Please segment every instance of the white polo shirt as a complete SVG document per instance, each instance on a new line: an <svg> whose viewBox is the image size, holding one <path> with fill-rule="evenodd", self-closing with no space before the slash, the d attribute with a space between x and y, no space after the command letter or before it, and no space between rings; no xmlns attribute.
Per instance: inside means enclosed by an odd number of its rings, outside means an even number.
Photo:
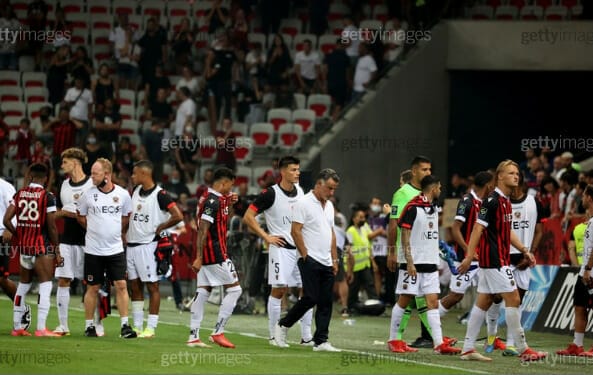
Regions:
<svg viewBox="0 0 593 375"><path fill-rule="evenodd" d="M75 102L70 111L70 117L75 119L84 121L88 121L88 108L89 104L93 104L93 98L92 94L90 90L85 88L83 90L82 95L80 95L80 90L72 86L66 93L64 100L68 102Z"/></svg>
<svg viewBox="0 0 593 375"><path fill-rule="evenodd" d="M294 204L292 214L292 221L303 224L302 230L303 240L309 256L321 264L332 267L331 247L334 224L334 207L330 200L325 202L325 207L322 207L321 203L311 191Z"/></svg>
<svg viewBox="0 0 593 375"><path fill-rule="evenodd" d="M2 178L0 178L0 213L3 217L11 201L16 193L16 190L14 186ZM5 226L4 226L2 221L0 221L0 235L2 235L5 230ZM16 214L12 220L13 225L16 225Z"/></svg>
<svg viewBox="0 0 593 375"><path fill-rule="evenodd" d="M192 99L188 98L182 102L177 110L176 115L174 134L176 136L182 136L184 128L188 118L192 117L195 122L196 116L196 104Z"/></svg>
<svg viewBox="0 0 593 375"><path fill-rule="evenodd" d="M309 80L315 80L317 77L316 66L320 65L321 61L318 53L314 51L310 51L310 52L307 56L304 51L300 51L296 53L294 64L300 66L300 72L302 77Z"/></svg>

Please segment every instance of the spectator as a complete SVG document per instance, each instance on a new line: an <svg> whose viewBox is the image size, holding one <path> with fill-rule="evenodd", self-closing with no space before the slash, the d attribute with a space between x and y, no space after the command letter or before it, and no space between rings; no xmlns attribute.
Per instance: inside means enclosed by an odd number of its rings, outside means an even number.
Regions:
<svg viewBox="0 0 593 375"><path fill-rule="evenodd" d="M199 185L196 191L196 197L199 199L204 193L208 191L208 188L212 187L214 175L214 169L212 168L208 168L204 170L204 171L202 184Z"/></svg>
<svg viewBox="0 0 593 375"><path fill-rule="evenodd" d="M359 46L359 58L357 62L354 77L352 100L353 103L357 102L365 93L370 82L374 80L377 70L377 66L374 59L370 54L369 47L367 43L361 43Z"/></svg>
<svg viewBox="0 0 593 375"><path fill-rule="evenodd" d="M341 35L341 39L347 46L346 53L350 59L351 66L356 66L357 61L359 53L359 47L361 34L359 29L354 23L352 15L345 15L343 19L343 23L344 27Z"/></svg>
<svg viewBox="0 0 593 375"><path fill-rule="evenodd" d="M222 120L222 130L217 132L216 133L216 146L217 150L215 164L218 167L224 166L234 171L236 170L236 161L234 153L236 146L236 139L232 129L232 121L229 117Z"/></svg>
<svg viewBox="0 0 593 375"><path fill-rule="evenodd" d="M236 50L239 51L246 52L248 49L248 26L247 21L245 17L245 12L241 9L239 9L234 13L232 23L230 29L230 33L231 43Z"/></svg>
<svg viewBox="0 0 593 375"><path fill-rule="evenodd" d="M79 46L75 51L74 55L70 64L70 72L72 77L76 78L80 78L83 80L83 84L85 88L90 88L91 76L94 72L93 65L93 61L89 58L87 50L84 46Z"/></svg>
<svg viewBox="0 0 593 375"><path fill-rule="evenodd" d="M44 33L47 25L48 5L42 0L35 0L28 4L27 15L27 24L30 31L37 35L40 33ZM30 38L28 42L30 52L35 58L35 69L40 71L43 54L42 55L44 41L40 38Z"/></svg>
<svg viewBox="0 0 593 375"><path fill-rule="evenodd" d="M164 128L168 128L170 124L173 119L173 109L170 103L167 102L167 90L164 88L159 88L157 92L157 99L148 107L149 109L146 114L146 120L147 120Z"/></svg>
<svg viewBox="0 0 593 375"><path fill-rule="evenodd" d="M85 141L84 150L87 156L87 163L84 164L83 167L85 174L89 175L93 164L100 158L111 159L110 151L100 143L99 143L96 132L95 130L91 130L88 134Z"/></svg>
<svg viewBox="0 0 593 375"><path fill-rule="evenodd" d="M384 55L384 60L387 62L393 62L397 60L404 49L404 45L406 40L406 31L402 28L400 20L397 18L393 18L393 28L390 32L389 37L387 41L387 48Z"/></svg>
<svg viewBox="0 0 593 375"><path fill-rule="evenodd" d="M70 48L68 45L64 45L59 47L52 57L47 72L46 85L48 89L48 100L54 107L63 100L66 92L66 83L68 75L68 67L71 62L69 55L70 53Z"/></svg>
<svg viewBox="0 0 593 375"><path fill-rule="evenodd" d="M461 198L467 192L468 188L467 184L464 178L458 173L454 173L451 178L451 188L449 192L449 198Z"/></svg>
<svg viewBox="0 0 593 375"><path fill-rule="evenodd" d="M50 21L50 26L54 31L58 31L62 33L58 38L56 34L55 40L53 41L54 47L58 47L64 44L69 44L69 40L61 35L68 35L65 33L70 33L73 31L72 22L67 21L65 15L64 11L62 7L56 7L54 15L56 21Z"/></svg>
<svg viewBox="0 0 593 375"><path fill-rule="evenodd" d="M122 119L119 110L119 105L115 104L114 99L110 98L105 98L104 105L100 112L97 112L95 125L98 142L106 145L114 152L115 152L119 131L121 129Z"/></svg>
<svg viewBox="0 0 593 375"><path fill-rule="evenodd" d="M533 156L528 163L528 170L524 173L525 177L525 183L527 184L528 188L532 189L537 187L537 180L536 176L539 171L544 171L543 164L541 158L537 156Z"/></svg>
<svg viewBox="0 0 593 375"><path fill-rule="evenodd" d="M182 68L191 63L191 52L194 39L194 34L191 28L190 19L186 17L181 20L178 29L174 33L171 43L173 53L177 72L182 73Z"/></svg>
<svg viewBox="0 0 593 375"><path fill-rule="evenodd" d="M257 183L261 189L265 189L275 184L280 182L281 177L278 162L279 164L279 160L276 156L272 160L272 164L271 169L266 170L262 175L257 178Z"/></svg>
<svg viewBox="0 0 593 375"><path fill-rule="evenodd" d="M176 90L180 90L183 87L187 87L190 92L190 97L195 97L200 90L200 85L198 79L194 74L190 66L186 64L181 69L181 77L176 84Z"/></svg>
<svg viewBox="0 0 593 375"><path fill-rule="evenodd" d="M153 163L153 175L155 181L162 181L165 156L165 153L162 148L162 142L164 138L164 133L163 128L153 123L147 131L143 132L142 139L142 146L141 151L146 157L149 160Z"/></svg>
<svg viewBox="0 0 593 375"><path fill-rule="evenodd" d="M32 122L31 127L34 134L36 138L40 138L49 141L52 139L52 135L50 127L52 120L51 116L52 114L52 110L51 106L44 106L39 109L39 116L35 118Z"/></svg>
<svg viewBox="0 0 593 375"><path fill-rule="evenodd" d="M110 76L109 72L109 68L107 64L103 62L99 69L99 76L93 81L92 85L91 90L94 96L94 101L96 105L96 110L97 112L101 111L107 99L119 99L119 82L115 80Z"/></svg>
<svg viewBox="0 0 593 375"><path fill-rule="evenodd" d="M0 45L0 70L18 70L17 43L13 43L7 39L3 39ZM22 26L14 14L14 11L7 6L0 7L0 30L17 30Z"/></svg>
<svg viewBox="0 0 593 375"><path fill-rule="evenodd" d="M249 75L248 85L254 90L257 100L260 101L264 94L260 91L263 86L263 80L265 76L265 68L267 60L266 55L262 53L262 46L260 42L256 42L251 50L247 53L245 61L245 69Z"/></svg>
<svg viewBox="0 0 593 375"><path fill-rule="evenodd" d="M581 172L581 167L578 163L574 162L574 157L572 153L567 151L563 153L562 154L561 156L562 158L566 169L571 168L577 172Z"/></svg>
<svg viewBox="0 0 593 375"><path fill-rule="evenodd" d="M317 0L309 3L310 25L310 32L318 36L324 34L328 27L329 0Z"/></svg>
<svg viewBox="0 0 593 375"><path fill-rule="evenodd" d="M209 34L214 34L219 28L224 28L228 20L229 16L229 12L227 8L223 7L223 0L214 0L212 7L206 16L206 22L209 24L208 31Z"/></svg>
<svg viewBox="0 0 593 375"><path fill-rule="evenodd" d="M174 168L171 173L169 180L162 185L163 189L165 189L176 202L182 194L190 195L189 189L185 183L181 179L180 171L178 169Z"/></svg>
<svg viewBox="0 0 593 375"><path fill-rule="evenodd" d="M80 126L76 126L81 130L77 134L77 143L80 144L85 138L89 130L89 125L93 116L92 111L93 98L90 90L85 88L82 78L75 78L74 83L74 87L68 89L64 98L65 104L70 107L70 119L76 123L80 123Z"/></svg>
<svg viewBox="0 0 593 375"><path fill-rule="evenodd" d="M190 128L192 133L195 128L196 112L197 110L195 102L191 98L190 90L186 87L181 87L177 92L177 98L179 99L180 103L176 113L175 126L173 130L176 137L181 137L183 133L186 128Z"/></svg>
<svg viewBox="0 0 593 375"><path fill-rule="evenodd" d="M542 216L548 218L558 218L562 216L560 208L560 200L559 202L560 191L558 182L552 177L548 176L543 179L540 186L540 190L537 196L542 206L543 213Z"/></svg>
<svg viewBox="0 0 593 375"><path fill-rule="evenodd" d="M165 89L166 97L168 98L170 93L171 83L168 77L165 77L164 66L160 64L155 67L153 76L151 76L149 80L144 82L145 97L147 101L148 106L151 106L156 99L158 89Z"/></svg>
<svg viewBox="0 0 593 375"><path fill-rule="evenodd" d="M323 80L326 84L325 90L331 97L333 102L332 121L336 121L346 102L348 97L349 87L351 84L351 69L350 60L346 52L345 45L340 38L336 43L336 48L324 58L323 73Z"/></svg>
<svg viewBox="0 0 593 375"><path fill-rule="evenodd" d="M213 48L209 52L206 59L205 75L208 87L208 113L212 135L216 132L218 118L222 105L222 101L224 98L224 117L231 117L231 111L232 81L237 69L235 52L230 44L228 34L226 31L219 34L218 38L213 44Z"/></svg>
<svg viewBox="0 0 593 375"><path fill-rule="evenodd" d="M561 156L555 156L553 160L552 168L553 168L550 174L557 182L559 181L560 177L564 171L563 168L564 168L564 164L563 160Z"/></svg>
<svg viewBox="0 0 593 375"><path fill-rule="evenodd" d="M121 136L117 149L115 158L116 162L115 166L117 171L120 175L125 176L126 179L130 177L133 169L134 160L131 147L130 139L126 136Z"/></svg>
<svg viewBox="0 0 593 375"><path fill-rule="evenodd" d="M321 61L319 55L316 51L312 51L312 45L311 40L307 39L304 42L303 50L296 53L294 68L297 84L299 92L309 95L317 90L317 80L320 75L320 67Z"/></svg>
<svg viewBox="0 0 593 375"><path fill-rule="evenodd" d="M20 122L16 142L17 148L17 152L15 157L16 161L22 166L18 169L24 174L26 166L30 164L31 158L31 150L33 139L33 134L30 128L30 122L28 118L23 118Z"/></svg>
<svg viewBox="0 0 593 375"><path fill-rule="evenodd" d="M275 93L279 92L282 86L288 86L291 66L292 68L292 60L287 46L281 34L276 34L267 55L267 82L271 87L273 92Z"/></svg>
<svg viewBox="0 0 593 375"><path fill-rule="evenodd" d="M58 166L62 163L59 159L61 154L65 149L76 146L75 145L76 134L83 126L81 122L75 122L70 119L69 110L65 105L60 108L58 119L54 120L49 127L53 134L53 148L54 162L53 161L54 166Z"/></svg>
<svg viewBox="0 0 593 375"><path fill-rule="evenodd" d="M138 64L140 60L142 52L142 49L137 42L133 40L133 36L134 32L130 26L124 29L124 41L121 47L118 51L119 52L119 56L117 68L117 72L119 81L119 87L127 89L136 90L138 89L138 85L139 69Z"/></svg>
<svg viewBox="0 0 593 375"><path fill-rule="evenodd" d="M143 80L146 83L152 81L155 76L157 65L165 65L167 62L167 39L166 34L162 31L154 17L152 17L148 20L145 34L139 39L138 44L142 49L142 54L139 64Z"/></svg>
<svg viewBox="0 0 593 375"><path fill-rule="evenodd" d="M198 139L194 137L194 128L186 125L181 138L182 141L179 146L175 148L175 156L176 166L182 175L182 181L193 181L194 176L198 166L197 160L198 156L197 149L199 141Z"/></svg>
<svg viewBox="0 0 593 375"><path fill-rule="evenodd" d="M578 182L578 172L571 168L567 168L560 178L560 187L561 191L559 197L560 207L563 217L563 224L568 225L569 216L572 213L573 205L576 195L576 186Z"/></svg>

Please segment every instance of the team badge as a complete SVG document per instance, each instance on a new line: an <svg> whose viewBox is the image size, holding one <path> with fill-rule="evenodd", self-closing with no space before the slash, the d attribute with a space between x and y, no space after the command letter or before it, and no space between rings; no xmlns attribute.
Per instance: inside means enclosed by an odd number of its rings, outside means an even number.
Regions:
<svg viewBox="0 0 593 375"><path fill-rule="evenodd" d="M95 203L98 199L98 194L95 193L93 196Z"/></svg>
<svg viewBox="0 0 593 375"><path fill-rule="evenodd" d="M515 286L515 281L513 280L510 281L511 286Z"/></svg>
<svg viewBox="0 0 593 375"><path fill-rule="evenodd" d="M396 205L392 205L391 208L391 215L393 216L397 215L398 211L398 206Z"/></svg>
<svg viewBox="0 0 593 375"><path fill-rule="evenodd" d="M402 286L403 289L406 290L408 289L408 284L406 283L405 282Z"/></svg>
<svg viewBox="0 0 593 375"><path fill-rule="evenodd" d="M459 281L458 280L456 284L458 288L459 287L461 286L461 282Z"/></svg>
<svg viewBox="0 0 593 375"><path fill-rule="evenodd" d="M521 217L521 213L520 211L516 211L514 214L514 216L518 219L522 218Z"/></svg>
<svg viewBox="0 0 593 375"><path fill-rule="evenodd" d="M434 224L431 220L428 224L429 228L432 229L433 229L434 225Z"/></svg>
<svg viewBox="0 0 593 375"><path fill-rule="evenodd" d="M119 197L115 196L113 198L113 202L116 203L118 203L119 199Z"/></svg>
<svg viewBox="0 0 593 375"><path fill-rule="evenodd" d="M211 198L209 201L211 204L215 202L215 200Z"/></svg>
<svg viewBox="0 0 593 375"><path fill-rule="evenodd" d="M141 210L142 207L140 203L139 205L138 203L137 210Z"/></svg>
<svg viewBox="0 0 593 375"><path fill-rule="evenodd" d="M87 281L89 282L93 282L94 278L93 275L89 274L88 276L87 274Z"/></svg>
<svg viewBox="0 0 593 375"><path fill-rule="evenodd" d="M77 193L73 195L73 199L76 200L78 200L80 198L80 194L78 193Z"/></svg>

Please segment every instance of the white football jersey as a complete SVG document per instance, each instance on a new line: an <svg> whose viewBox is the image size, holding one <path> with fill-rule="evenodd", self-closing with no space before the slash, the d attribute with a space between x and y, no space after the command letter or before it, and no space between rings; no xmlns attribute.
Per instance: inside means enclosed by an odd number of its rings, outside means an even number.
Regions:
<svg viewBox="0 0 593 375"><path fill-rule="evenodd" d="M512 219L511 228L525 247L531 248L533 241L536 226L538 222L538 208L534 197L530 195L526 195L524 200L521 202L516 202L512 203ZM513 246L511 244L511 254L520 254L521 252Z"/></svg>
<svg viewBox="0 0 593 375"><path fill-rule="evenodd" d="M582 266L581 264L579 275L582 277L584 274L585 269L584 268L587 263L593 249L593 217L588 221L584 236L583 262Z"/></svg>
<svg viewBox="0 0 593 375"><path fill-rule="evenodd" d="M154 241L156 233L156 228L162 223L168 220L170 216L169 212L161 210L158 200L158 195L162 188L158 186L147 196L140 196L141 185L134 190L132 197L132 212L130 216L129 227L126 240L130 243L146 244Z"/></svg>
<svg viewBox="0 0 593 375"><path fill-rule="evenodd" d="M288 197L277 184L276 184L271 187L275 192L274 202L271 207L264 211L264 214L268 232L272 235L283 237L287 241L294 246L294 242L291 235L291 228L292 208L295 203L305 195L302 189L299 185L295 185L297 192L295 197Z"/></svg>
<svg viewBox="0 0 593 375"><path fill-rule="evenodd" d="M15 187L4 179L0 178L0 213L3 217L11 201L16 193ZM5 229L5 227L0 219L0 235L2 235ZM16 225L16 214L12 221L13 225Z"/></svg>

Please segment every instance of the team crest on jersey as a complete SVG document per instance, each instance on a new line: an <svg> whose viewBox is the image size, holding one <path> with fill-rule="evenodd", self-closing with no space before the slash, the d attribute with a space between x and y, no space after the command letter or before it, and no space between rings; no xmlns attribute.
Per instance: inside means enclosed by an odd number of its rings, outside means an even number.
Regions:
<svg viewBox="0 0 593 375"><path fill-rule="evenodd" d="M204 214L205 214L209 216L212 214L212 209L208 207L206 209L205 207Z"/></svg>
<svg viewBox="0 0 593 375"><path fill-rule="evenodd" d="M211 198L209 201L212 205L215 201L215 200Z"/></svg>
<svg viewBox="0 0 593 375"><path fill-rule="evenodd" d="M93 282L94 278L93 275L89 274L88 276L87 274L87 281L89 282Z"/></svg>
<svg viewBox="0 0 593 375"><path fill-rule="evenodd" d="M113 202L116 203L118 203L119 199L119 197L115 196L113 198Z"/></svg>
<svg viewBox="0 0 593 375"><path fill-rule="evenodd" d="M483 206L480 210L480 215L486 215L487 213L487 209L484 207Z"/></svg>
<svg viewBox="0 0 593 375"><path fill-rule="evenodd" d="M391 215L395 216L396 215L397 215L398 210L398 206L396 205L392 205L391 208Z"/></svg>
<svg viewBox="0 0 593 375"><path fill-rule="evenodd" d="M78 200L80 198L80 194L79 193L75 193L73 196L74 201L75 200Z"/></svg>
<svg viewBox="0 0 593 375"><path fill-rule="evenodd" d="M93 196L95 203L98 199L98 194L95 193Z"/></svg>
<svg viewBox="0 0 593 375"><path fill-rule="evenodd" d="M458 205L457 213L459 214L463 214L465 211L466 206L465 205L464 203L460 203L459 207Z"/></svg>
<svg viewBox="0 0 593 375"><path fill-rule="evenodd" d="M515 285L515 281L513 280L510 281L511 286L514 286Z"/></svg>
<svg viewBox="0 0 593 375"><path fill-rule="evenodd" d="M406 290L408 289L408 284L406 283L405 282L402 286L403 289Z"/></svg>
<svg viewBox="0 0 593 375"><path fill-rule="evenodd" d="M520 219L521 217L521 213L520 211L516 211L514 214L515 218Z"/></svg>
<svg viewBox="0 0 593 375"><path fill-rule="evenodd" d="M143 205L139 204L137 206L137 210L141 210L142 206Z"/></svg>
<svg viewBox="0 0 593 375"><path fill-rule="evenodd" d="M429 229L432 229L434 227L434 223L431 221L429 222L428 223Z"/></svg>

